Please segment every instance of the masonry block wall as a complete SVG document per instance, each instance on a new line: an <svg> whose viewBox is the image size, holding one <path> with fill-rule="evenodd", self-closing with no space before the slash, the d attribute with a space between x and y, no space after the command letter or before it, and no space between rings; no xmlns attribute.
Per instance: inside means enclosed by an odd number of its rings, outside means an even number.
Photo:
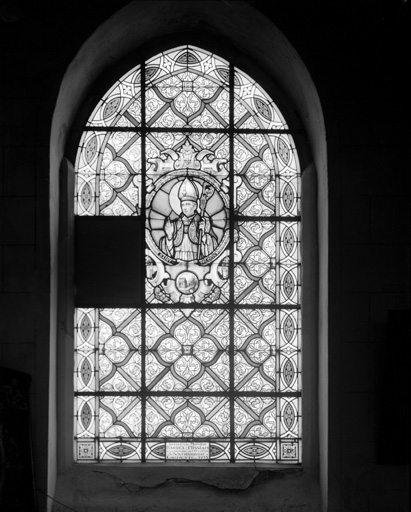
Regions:
<svg viewBox="0 0 411 512"><path fill-rule="evenodd" d="M294 0L283 2L256 1L248 2L272 20L290 41L306 65L317 88L323 109L327 134L329 205L329 503L329 512L404 512L408 510L408 469L403 455L406 451L408 398L404 376L409 366L409 326L401 331L392 313L409 310L409 250L410 176L408 120L405 113L409 94L405 85L409 54L405 49L410 19L408 2L399 0L360 2L337 1L328 3ZM35 473L40 511L46 510L44 494L47 488L47 466L46 459L48 423L50 309L49 177L50 130L53 111L64 72L86 39L106 19L128 2L63 0L52 4L23 1L0 2L0 39L0 365L29 373L31 377L31 424L33 432ZM264 499L259 509L270 510L269 501ZM224 510L230 510L229 499Z"/></svg>

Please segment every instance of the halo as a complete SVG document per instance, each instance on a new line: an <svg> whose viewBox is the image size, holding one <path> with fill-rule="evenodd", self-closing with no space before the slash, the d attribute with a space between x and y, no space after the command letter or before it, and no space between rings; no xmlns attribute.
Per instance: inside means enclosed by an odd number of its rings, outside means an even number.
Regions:
<svg viewBox="0 0 411 512"><path fill-rule="evenodd" d="M169 203L173 211L179 216L181 212L181 206L179 196L178 196L180 188L182 185L184 180L179 180L171 189L169 195ZM202 187L196 180L192 179L191 182L198 190L198 197L201 197L202 193Z"/></svg>

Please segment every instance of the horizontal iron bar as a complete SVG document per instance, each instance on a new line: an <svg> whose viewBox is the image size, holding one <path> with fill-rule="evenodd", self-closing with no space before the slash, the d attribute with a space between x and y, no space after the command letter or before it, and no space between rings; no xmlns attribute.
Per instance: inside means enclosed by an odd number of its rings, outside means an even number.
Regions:
<svg viewBox="0 0 411 512"><path fill-rule="evenodd" d="M167 396L174 397L174 396L181 397L203 397L201 396L216 397L238 398L245 397L276 397L285 398L300 397L302 392L249 392L227 391L222 391L213 393L197 391L171 391L166 393L158 391L148 391L144 395L141 391L129 392L101 391L91 392L75 392L74 396L131 396L145 398L154 396L167 397Z"/></svg>
<svg viewBox="0 0 411 512"><path fill-rule="evenodd" d="M228 312L233 305L235 309L254 309L277 310L300 310L302 305L281 305L273 304L269 305L265 304L242 304L230 303L228 302L224 304L192 304L180 303L166 304L154 304L146 303L145 308L149 310L152 309L195 309L199 310L214 309L226 309ZM113 307L112 305L107 307Z"/></svg>
<svg viewBox="0 0 411 512"><path fill-rule="evenodd" d="M266 222L264 221L279 222L297 222L301 221L301 215L287 216L278 216L274 215L268 216L255 216L234 214L233 217L234 222L255 221ZM134 215L129 217L121 216L100 216L98 222L104 223L102 222L111 223L115 222L122 223L128 222L130 223L141 222L141 215ZM98 216L79 216L75 216L76 221L83 222L96 222L93 220ZM140 175L137 173L131 173L134 175ZM95 200L98 196L94 195ZM97 172L96 175L100 175Z"/></svg>
<svg viewBox="0 0 411 512"><path fill-rule="evenodd" d="M235 222L252 221L258 221L262 222L269 221L275 222L273 221L280 222L296 222L301 221L301 215L284 217L286 216L246 216L235 215L234 220Z"/></svg>
<svg viewBox="0 0 411 512"><path fill-rule="evenodd" d="M180 303L166 304L144 303L144 308L147 310L166 309L194 309L198 310L217 309L223 309L227 311L230 311L231 306L229 302L222 304L197 304L199 303L192 304ZM284 310L288 311L293 310L300 310L302 306L298 304L292 305L280 305L274 304L270 305L264 304L234 304L235 310L252 309L277 310ZM140 301L134 303L130 302L119 304L94 304L96 303L91 304L78 301L75 304L75 308L99 309L112 308L129 308L142 309L143 305Z"/></svg>
<svg viewBox="0 0 411 512"><path fill-rule="evenodd" d="M215 443L228 442L229 438L217 437L203 437L183 436L178 438L174 437L173 438L163 437L164 438L158 437L154 437L148 438L147 441L154 442L180 443L184 441L207 442L211 442ZM129 442L141 442L141 437L132 436L132 437L121 436L113 437L106 437L95 435L95 436L86 438L82 436L74 436L74 440L95 440L105 442L115 442L119 440ZM278 440L284 440L297 441L302 439L299 435L291 438L286 438L278 436L249 438L240 436L236 437L236 441L241 442L247 441L250 442L256 441L257 442L270 442Z"/></svg>
<svg viewBox="0 0 411 512"><path fill-rule="evenodd" d="M139 132L152 133L150 132L159 133L224 133L229 134L231 133L238 134L297 134L304 133L304 130L300 129L244 129L227 127L229 128L196 128L192 127L174 128L146 127L137 126L123 127L114 127L110 126L104 127L100 126L96 127L90 126L85 126L83 131L112 132Z"/></svg>

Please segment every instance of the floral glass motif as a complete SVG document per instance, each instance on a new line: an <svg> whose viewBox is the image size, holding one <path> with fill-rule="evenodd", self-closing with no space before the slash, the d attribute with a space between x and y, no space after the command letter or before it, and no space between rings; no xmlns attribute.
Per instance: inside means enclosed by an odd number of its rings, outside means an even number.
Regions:
<svg viewBox="0 0 411 512"><path fill-rule="evenodd" d="M75 315L75 461L80 462L158 462L177 461L301 463L300 176L300 169L292 132L271 97L255 80L220 57L194 46L183 46L157 54L119 79L96 106L83 130L76 159L75 213L80 216L134 216L145 225L145 259L146 273L143 303L125 308L77 308Z"/></svg>
<svg viewBox="0 0 411 512"><path fill-rule="evenodd" d="M76 214L85 216L90 215L123 216L139 215L141 207L141 135L133 132L97 131L85 131L81 139L76 164L76 194L75 198Z"/></svg>

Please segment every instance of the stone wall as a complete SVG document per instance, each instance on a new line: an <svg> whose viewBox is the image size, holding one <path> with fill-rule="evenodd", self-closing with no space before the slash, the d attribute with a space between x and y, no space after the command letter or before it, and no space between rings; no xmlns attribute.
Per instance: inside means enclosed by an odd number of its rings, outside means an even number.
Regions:
<svg viewBox="0 0 411 512"><path fill-rule="evenodd" d="M396 339L388 319L390 311L409 310L409 233L410 187L409 144L405 120L406 101L405 70L407 66L406 35L409 28L409 4L403 1L345 2L322 3L293 0L281 3L256 0L246 7L262 12L284 33L307 67L321 100L327 136L329 208L329 308L322 307L328 326L328 384L328 425L328 511L333 512L347 511L375 512L408 510L408 473L403 461L407 399L397 400L406 391L403 376L407 370L404 339ZM32 2L2 2L0 25L0 365L31 374L31 408L35 468L40 510L46 510L45 493L53 493L53 457L46 457L49 444L56 437L53 403L57 387L50 366L50 335L58 329L49 322L56 307L55 255L50 257L50 230L55 233L58 220L49 200L50 144L52 118L64 73L90 34L128 2L88 1ZM167 476L160 482L151 474L147 482L101 474L100 488L111 484L117 497L110 510L141 510L238 510L269 511L316 510L309 491L297 500L300 487L295 476L284 474L280 477L248 475L243 489L222 490L218 481L189 482L189 474L177 479ZM81 495L75 504L83 512L101 506L97 496ZM236 10L241 2L201 2ZM207 31L207 25L198 20L202 30ZM72 499L61 490L60 498ZM55 503L55 511L65 509ZM115 62L115 52L109 56Z"/></svg>

